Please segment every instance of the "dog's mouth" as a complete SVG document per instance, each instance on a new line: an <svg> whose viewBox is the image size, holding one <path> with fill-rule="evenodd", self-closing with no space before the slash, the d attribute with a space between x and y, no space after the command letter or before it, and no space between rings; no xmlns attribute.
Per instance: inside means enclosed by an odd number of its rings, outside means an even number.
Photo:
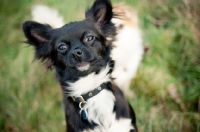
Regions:
<svg viewBox="0 0 200 132"><path fill-rule="evenodd" d="M80 71L87 71L90 67L90 63L85 61L83 61L79 63L76 65L76 68Z"/></svg>

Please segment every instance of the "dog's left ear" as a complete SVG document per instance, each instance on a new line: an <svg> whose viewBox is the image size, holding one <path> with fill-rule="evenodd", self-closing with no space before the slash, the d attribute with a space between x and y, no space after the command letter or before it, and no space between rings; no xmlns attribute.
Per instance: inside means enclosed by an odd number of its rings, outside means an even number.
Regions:
<svg viewBox="0 0 200 132"><path fill-rule="evenodd" d="M112 7L110 0L95 0L94 4L93 5L90 9L87 10L86 14L86 18L94 19L93 20L94 22L100 24L105 24L109 23L113 16Z"/></svg>

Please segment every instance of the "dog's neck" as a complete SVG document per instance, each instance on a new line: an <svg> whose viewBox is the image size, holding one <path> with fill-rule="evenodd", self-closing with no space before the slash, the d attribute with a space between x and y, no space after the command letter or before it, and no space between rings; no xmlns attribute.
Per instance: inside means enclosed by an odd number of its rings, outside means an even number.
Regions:
<svg viewBox="0 0 200 132"><path fill-rule="evenodd" d="M81 95L82 96L74 97L76 96L72 96L73 100L78 103L80 104L80 103L84 104L87 103L87 100L99 94L102 90L107 89L109 88L108 84L109 86L109 83L104 83L102 84L98 87L93 90Z"/></svg>
<svg viewBox="0 0 200 132"><path fill-rule="evenodd" d="M65 82L69 85L66 87L64 87L64 90L69 91L67 94L70 96L72 96L76 97L86 93L93 90L98 87L102 84L108 82L112 81L111 80L110 74L109 73L111 69L111 68L108 63L108 65L105 67L97 74L93 72L88 75L84 77L79 78L78 80L72 83L73 82Z"/></svg>

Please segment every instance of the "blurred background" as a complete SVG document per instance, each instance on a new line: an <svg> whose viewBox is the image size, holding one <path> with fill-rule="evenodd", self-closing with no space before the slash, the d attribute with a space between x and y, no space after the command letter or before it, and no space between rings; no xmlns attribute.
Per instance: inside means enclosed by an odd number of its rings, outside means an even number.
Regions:
<svg viewBox="0 0 200 132"><path fill-rule="evenodd" d="M144 45L149 47L150 49L144 56L136 77L132 81L131 89L136 93L136 97L129 100L136 112L138 127L141 132L200 132L200 0L124 0L123 2L137 10L140 22L140 26L143 33ZM66 22L81 20L84 18L84 12L93 2L93 0L39 0L0 0L0 132L60 132L65 131L64 111L62 107L62 94L59 85L56 81L54 72L48 71L42 63L34 59L34 50L22 42L26 40L23 34L21 27L22 23L26 20L31 20L31 9L33 5L40 4L49 6L57 10L64 18ZM113 3L118 3L123 0L112 0Z"/></svg>

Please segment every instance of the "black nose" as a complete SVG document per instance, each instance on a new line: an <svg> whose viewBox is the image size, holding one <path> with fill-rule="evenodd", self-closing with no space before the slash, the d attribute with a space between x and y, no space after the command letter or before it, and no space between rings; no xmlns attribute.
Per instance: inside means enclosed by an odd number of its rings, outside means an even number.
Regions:
<svg viewBox="0 0 200 132"><path fill-rule="evenodd" d="M73 55L75 57L81 58L82 56L82 50L78 49L75 49Z"/></svg>

